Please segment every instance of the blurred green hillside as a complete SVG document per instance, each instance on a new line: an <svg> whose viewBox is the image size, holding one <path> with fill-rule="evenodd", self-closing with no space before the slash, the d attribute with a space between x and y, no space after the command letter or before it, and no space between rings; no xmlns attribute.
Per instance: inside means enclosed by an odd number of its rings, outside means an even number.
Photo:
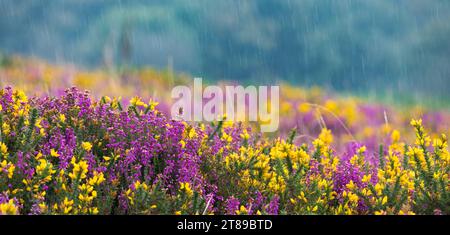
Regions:
<svg viewBox="0 0 450 235"><path fill-rule="evenodd" d="M450 0L379 0L375 1L331 0L270 0L248 1L229 0L223 1L192 0L188 1L173 0L134 1L104 0L91 1L85 0L40 1L30 0L1 0L0 5L0 51L5 54L18 54L41 57L56 63L74 63L87 67L127 65L132 66L152 65L161 68L169 66L176 70L213 80L238 80L243 83L285 80L291 83L306 85L319 85L345 92L355 92L383 99L387 93L394 99L401 96L437 100L445 103L449 102L450 70Z"/></svg>

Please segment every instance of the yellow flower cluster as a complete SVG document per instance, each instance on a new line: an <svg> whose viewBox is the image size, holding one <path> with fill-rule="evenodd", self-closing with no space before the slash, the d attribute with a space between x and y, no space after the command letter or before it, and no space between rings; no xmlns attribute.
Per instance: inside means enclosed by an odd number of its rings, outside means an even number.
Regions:
<svg viewBox="0 0 450 235"><path fill-rule="evenodd" d="M18 207L16 205L13 199L11 199L6 203L4 203L0 204L0 215L18 215L19 213Z"/></svg>
<svg viewBox="0 0 450 235"><path fill-rule="evenodd" d="M193 195L193 191L189 183L187 182L182 182L181 181L179 190L185 193L187 194L185 195L191 196Z"/></svg>
<svg viewBox="0 0 450 235"><path fill-rule="evenodd" d="M43 177L43 183L50 182L52 178L52 175L57 171L53 169L53 165L50 163L45 159L39 159L38 161L39 163L36 168L36 172L39 176Z"/></svg>
<svg viewBox="0 0 450 235"><path fill-rule="evenodd" d="M81 160L78 162L77 162L75 157L73 157L71 161L71 163L73 166L73 168L72 173L69 173L69 177L73 180L78 180L85 179L88 171L88 168L87 161Z"/></svg>

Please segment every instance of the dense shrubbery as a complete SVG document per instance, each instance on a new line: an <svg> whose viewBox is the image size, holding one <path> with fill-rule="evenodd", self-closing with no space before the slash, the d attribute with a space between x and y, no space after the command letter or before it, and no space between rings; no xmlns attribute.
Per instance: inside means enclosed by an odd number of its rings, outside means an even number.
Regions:
<svg viewBox="0 0 450 235"><path fill-rule="evenodd" d="M420 120L414 120L410 123L415 132L415 140L410 143L403 142L399 131L387 128L383 132L385 136L376 150L354 141L335 149L336 139L327 127L322 127L318 136L312 140L300 139L295 130L284 138L265 138L240 123L232 123L225 120L209 124L192 124L168 119L158 108L156 101L145 102L135 96L127 107L115 98L93 99L89 93L72 88L57 96L27 97L24 92L7 87L0 91L0 204L0 214L450 214L449 176L450 156L445 135L429 137ZM305 107L298 107L304 113L309 110Z"/></svg>

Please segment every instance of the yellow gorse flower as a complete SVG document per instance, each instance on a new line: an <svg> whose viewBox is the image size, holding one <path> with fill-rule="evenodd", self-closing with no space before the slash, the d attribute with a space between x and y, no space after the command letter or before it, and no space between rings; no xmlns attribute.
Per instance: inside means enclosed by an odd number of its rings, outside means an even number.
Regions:
<svg viewBox="0 0 450 235"><path fill-rule="evenodd" d="M223 132L222 135L221 139L229 143L231 143L233 139L232 136L225 132Z"/></svg>
<svg viewBox="0 0 450 235"><path fill-rule="evenodd" d="M64 214L68 214L72 212L73 207L74 203L74 200L70 200L66 197L65 197L62 204L62 209ZM57 208L57 206L55 203L55 207Z"/></svg>
<svg viewBox="0 0 450 235"><path fill-rule="evenodd" d="M248 211L246 207L242 205L241 205L238 211L237 209L235 212L237 215L247 215L248 213Z"/></svg>
<svg viewBox="0 0 450 235"><path fill-rule="evenodd" d="M333 141L333 136L331 132L332 131L326 128L323 128L321 131L321 132L318 138L323 141L324 144L328 145L332 143Z"/></svg>
<svg viewBox="0 0 450 235"><path fill-rule="evenodd" d="M66 121L66 116L64 114L60 114L59 117L59 119L61 123L65 123Z"/></svg>
<svg viewBox="0 0 450 235"><path fill-rule="evenodd" d="M41 202L43 203L39 203L38 205L41 213L46 213L48 209L48 206L44 203L46 202Z"/></svg>
<svg viewBox="0 0 450 235"><path fill-rule="evenodd" d="M148 190L148 186L145 182L143 183L139 182L141 181L136 181L133 186L134 186L135 190L143 189L144 190Z"/></svg>
<svg viewBox="0 0 450 235"><path fill-rule="evenodd" d="M3 160L0 164L0 173L5 172L7 172L7 176L10 180L12 178L14 173L15 167L16 166L12 163L5 160Z"/></svg>
<svg viewBox="0 0 450 235"><path fill-rule="evenodd" d="M0 215L18 215L19 213L18 207L16 205L13 199L11 199L6 203L4 203L0 204Z"/></svg>
<svg viewBox="0 0 450 235"><path fill-rule="evenodd" d="M357 186L356 186L352 180L350 180L350 182L346 185L347 189L351 190L355 190Z"/></svg>
<svg viewBox="0 0 450 235"><path fill-rule="evenodd" d="M180 185L180 191L184 192L189 196L193 195L193 192L189 183L187 182L181 182Z"/></svg>
<svg viewBox="0 0 450 235"><path fill-rule="evenodd" d="M69 172L69 177L72 179L85 179L88 171L88 167L87 162L82 160L78 162L75 161L77 160L73 157L71 162L73 166L73 170L70 174Z"/></svg>
<svg viewBox="0 0 450 235"><path fill-rule="evenodd" d="M100 185L101 183L105 181L104 174L102 172L98 173L97 171L94 171L94 173L93 177L88 180L88 184L92 186Z"/></svg>
<svg viewBox="0 0 450 235"><path fill-rule="evenodd" d="M50 154L53 158L54 157L58 158L60 155L55 149L51 149Z"/></svg>
<svg viewBox="0 0 450 235"><path fill-rule="evenodd" d="M400 132L398 130L394 130L391 135L391 139L393 143L395 143L399 141L400 141Z"/></svg>
<svg viewBox="0 0 450 235"><path fill-rule="evenodd" d="M3 123L2 126L2 131L4 135L8 135L10 133L11 129L10 125L6 123Z"/></svg>
<svg viewBox="0 0 450 235"><path fill-rule="evenodd" d="M48 182L52 179L52 175L57 171L53 169L53 165L50 163L45 159L39 159L38 161L39 163L36 168L36 173L40 176L44 177L44 182Z"/></svg>
<svg viewBox="0 0 450 235"><path fill-rule="evenodd" d="M152 99L150 99L149 104L150 110L154 111L156 107L159 103L160 102L157 102Z"/></svg>
<svg viewBox="0 0 450 235"><path fill-rule="evenodd" d="M93 146L90 142L82 142L82 143L81 145L84 150L88 152L91 151L91 150Z"/></svg>
<svg viewBox="0 0 450 235"><path fill-rule="evenodd" d="M245 140L247 140L251 137L250 136L248 132L247 129L243 129L242 133L240 135L241 138Z"/></svg>
<svg viewBox="0 0 450 235"><path fill-rule="evenodd" d="M186 144L187 143L183 140L179 140L181 141L179 142L181 146L181 148L185 148Z"/></svg>
<svg viewBox="0 0 450 235"><path fill-rule="evenodd" d="M136 96L137 97L133 97L130 101L131 104L136 107L142 106L143 107L147 107L147 106L140 98Z"/></svg>
<svg viewBox="0 0 450 235"><path fill-rule="evenodd" d="M4 156L8 153L8 149L6 145L6 144L0 142L0 153Z"/></svg>

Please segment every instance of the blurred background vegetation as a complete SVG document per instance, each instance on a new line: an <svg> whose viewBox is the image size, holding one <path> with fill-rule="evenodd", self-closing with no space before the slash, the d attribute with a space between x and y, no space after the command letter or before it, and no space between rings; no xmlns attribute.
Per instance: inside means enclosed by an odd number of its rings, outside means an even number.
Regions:
<svg viewBox="0 0 450 235"><path fill-rule="evenodd" d="M226 0L220 1L198 0L154 0L150 1L88 0L1 0L0 5L0 50L3 55L17 54L44 58L53 63L74 63L85 68L127 66L134 67L147 66L167 68L212 80L236 80L242 83L275 83L281 80L305 86L319 85L345 93L350 93L395 102L418 102L431 99L434 104L448 104L450 100L449 90L450 86L450 0L379 0L375 1L333 0L262 0L254 1ZM7 57L3 56L1 63L7 63Z"/></svg>

